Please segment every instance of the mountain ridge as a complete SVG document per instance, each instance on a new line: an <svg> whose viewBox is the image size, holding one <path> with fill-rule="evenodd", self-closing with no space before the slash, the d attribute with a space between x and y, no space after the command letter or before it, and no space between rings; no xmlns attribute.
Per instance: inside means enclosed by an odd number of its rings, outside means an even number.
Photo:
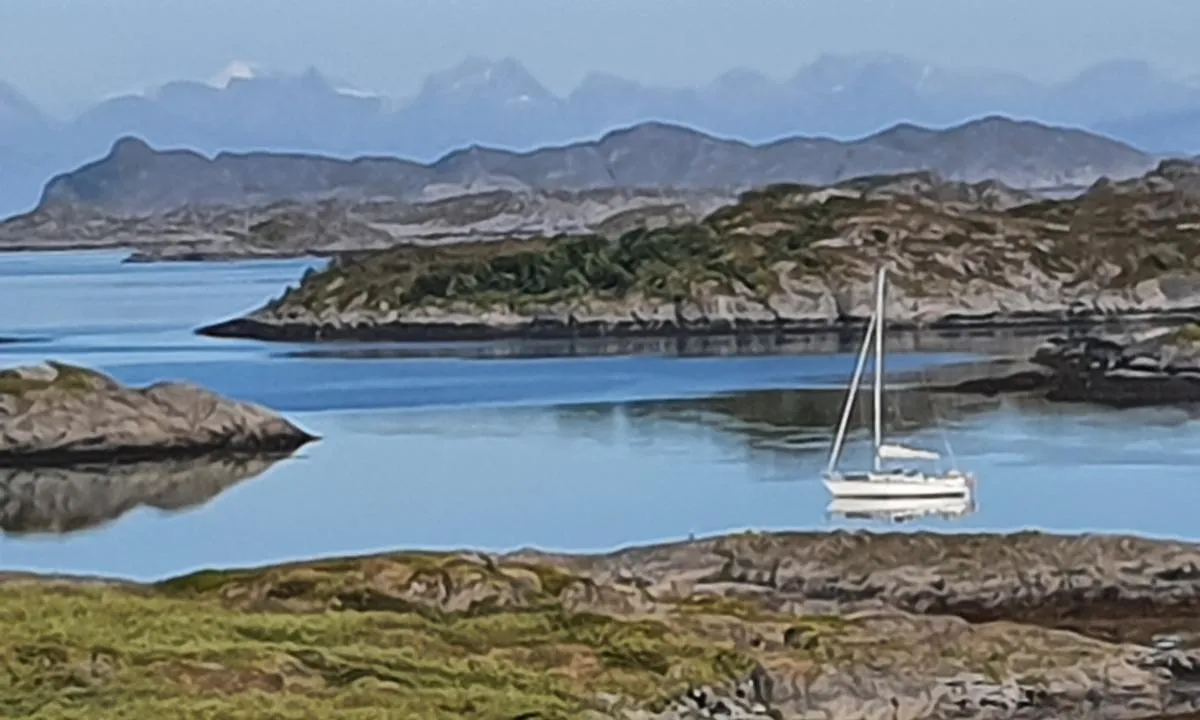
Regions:
<svg viewBox="0 0 1200 720"><path fill-rule="evenodd" d="M1174 79L1140 61L1102 63L1060 83L1040 83L1007 71L938 68L899 55L877 54L822 55L781 80L758 71L737 67L692 87L657 86L603 73L589 73L570 92L553 93L518 60L474 58L433 73L407 98L360 89L310 67L294 73L264 69L254 63L234 62L206 80L175 80L159 86L103 98L72 118L56 118L42 112L12 85L0 89L0 217L31 209L48 179L105 154L120 136L137 135L156 147L181 147L208 154L224 151L305 152L346 158L367 155L400 156L428 163L469 144L519 151L578 142L618 128L653 120L682 125L710 134L759 144L798 134L852 140L906 121L929 127L945 127L996 114L1099 131L1146 150L1167 154L1195 154L1200 146L1190 123L1169 121L1171 115L1200 109L1200 83Z"/></svg>
<svg viewBox="0 0 1200 720"><path fill-rule="evenodd" d="M991 116L939 130L905 123L853 141L796 136L759 144L718 137L680 125L654 121L616 129L590 140L520 152L473 144L446 154L431 163L389 156L362 156L350 159L303 153L221 152L209 157L188 149L156 149L140 138L122 137L103 158L52 178L45 187L37 210L61 206L88 207L119 214L157 213L192 204L254 204L278 200L323 197L384 197L418 201L488 190L589 190L607 188L739 190L781 182L827 185L850 177L930 170L951 181L995 180L1015 188L1086 186L1105 176L1115 180L1138 175L1156 165L1153 157L1119 141L1071 128L1059 128L1036 122Z"/></svg>

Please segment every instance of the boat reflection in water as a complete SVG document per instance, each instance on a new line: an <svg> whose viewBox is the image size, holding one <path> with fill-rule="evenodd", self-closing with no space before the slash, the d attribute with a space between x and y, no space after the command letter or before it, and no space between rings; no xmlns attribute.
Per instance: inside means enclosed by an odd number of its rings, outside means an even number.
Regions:
<svg viewBox="0 0 1200 720"><path fill-rule="evenodd" d="M893 498L863 498L845 497L835 498L827 508L827 517L881 521L889 523L901 523L925 518L938 517L945 519L959 519L974 513L977 508L973 492L960 496L935 498L931 497Z"/></svg>

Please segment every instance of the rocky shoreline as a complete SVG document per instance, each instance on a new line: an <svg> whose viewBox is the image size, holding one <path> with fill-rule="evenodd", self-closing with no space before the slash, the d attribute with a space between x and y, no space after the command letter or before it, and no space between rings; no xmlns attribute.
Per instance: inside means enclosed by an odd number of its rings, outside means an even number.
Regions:
<svg viewBox="0 0 1200 720"><path fill-rule="evenodd" d="M210 337L300 343L329 342L437 342L514 340L562 340L775 337L861 333L867 320L865 316L797 319L713 319L705 318L644 321L567 319L542 317L522 322L488 322L477 317L464 317L455 321L407 321L379 322L379 318L314 318L310 321L278 319L266 313L227 320L195 329L197 334ZM1006 315L988 314L971 316L954 313L931 320L904 318L889 322L889 330L899 332L992 331L1049 331L1084 330L1112 323L1182 325L1200 319L1200 304L1193 308L1137 311L1121 314L1064 307L1057 310Z"/></svg>
<svg viewBox="0 0 1200 720"><path fill-rule="evenodd" d="M580 232L618 234L634 226L660 226L693 221L734 200L733 194L721 191L612 189L575 191L523 191L498 189L463 193L437 199L358 197L292 198L247 205L235 203L185 203L178 207L132 215L91 206L81 201L52 204L0 222L0 251L132 250L125 262L217 261L336 256L343 253L383 249L398 245L428 245L492 241L545 234Z"/></svg>
<svg viewBox="0 0 1200 720"><path fill-rule="evenodd" d="M319 249L297 252L245 249L221 249L209 250L199 249L189 246L168 246L162 247L136 249L120 261L125 264L172 263L214 263L259 260L285 260L309 257L318 258L333 257L337 252L323 252Z"/></svg>
<svg viewBox="0 0 1200 720"><path fill-rule="evenodd" d="M10 574L0 584L0 615L22 615L0 641L0 654L13 658L0 684L25 712L52 698L65 711L112 718L109 707L146 717L255 708L261 716L285 711L324 718L353 707L387 708L398 717L589 718L593 720L679 720L710 717L774 720L832 717L847 719L1151 718L1200 711L1200 546L1130 537L913 533L749 533L634 548L603 555L413 551L225 571L205 571L148 585ZM86 682L87 693L61 693L72 682Z"/></svg>
<svg viewBox="0 0 1200 720"><path fill-rule="evenodd" d="M1161 328L1129 337L1086 334L1051 337L1036 348L1027 363L1011 372L965 380L933 390L990 395L1002 393L1035 393L1052 402L1083 402L1119 408L1194 403L1200 402L1200 325L1189 324L1178 328Z"/></svg>
<svg viewBox="0 0 1200 720"><path fill-rule="evenodd" d="M256 405L229 400L187 383L160 382L145 388L127 388L106 375L80 367L52 362L43 365L0 370L0 463L7 467L68 465L95 462L129 462L189 457L215 452L289 453L317 439L271 411Z"/></svg>
<svg viewBox="0 0 1200 720"><path fill-rule="evenodd" d="M45 337L32 337L28 336L24 337L4 337L0 336L0 344L14 344L25 343L44 342L49 339Z"/></svg>

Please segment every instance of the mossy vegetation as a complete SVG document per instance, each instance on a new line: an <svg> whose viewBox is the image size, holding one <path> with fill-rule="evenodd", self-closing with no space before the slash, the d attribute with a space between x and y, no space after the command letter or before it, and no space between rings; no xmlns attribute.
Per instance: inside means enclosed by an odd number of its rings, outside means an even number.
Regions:
<svg viewBox="0 0 1200 720"><path fill-rule="evenodd" d="M0 589L0 618L7 628L0 650L6 672L0 675L0 715L49 718L166 717L362 717L451 718L576 717L604 692L642 703L661 702L695 683L726 683L750 668L748 659L733 650L730 643L713 642L653 620L625 621L594 614L568 614L557 608L465 615L377 611L301 613L238 610L205 593L189 597L102 587L53 590L27 585Z"/></svg>
<svg viewBox="0 0 1200 720"><path fill-rule="evenodd" d="M693 687L730 688L758 670L779 676L813 678L825 673L894 670L901 675L983 672L1000 681L1019 673L1051 678L1060 668L1098 667L1111 660L1111 645L1006 622L969 627L914 616L872 612L849 616L802 614L764 594L646 594L633 587L600 584L573 564L442 553L399 553L325 560L245 570L204 571L147 586L13 578L0 585L0 619L6 630L0 642L0 716L51 718L187 717L514 718L574 718L617 702L628 708L662 709ZM777 540L764 535L730 538L729 547L765 546Z"/></svg>
<svg viewBox="0 0 1200 720"><path fill-rule="evenodd" d="M50 371L44 375L31 373L24 369L15 368L0 370L0 395L13 395L20 396L32 392L52 390L83 392L115 383L111 378L89 369L49 360L46 365Z"/></svg>
<svg viewBox="0 0 1200 720"><path fill-rule="evenodd" d="M557 568L523 563L490 564L468 557L406 553L384 557L326 561L244 571L204 571L146 587L18 582L0 586L0 619L10 630L0 642L0 715L54 718L155 717L365 717L448 718L576 717L608 694L638 705L662 704L693 685L735 682L753 667L753 661L730 641L672 623L669 617L620 617L584 609L569 612L557 596L578 579Z"/></svg>
<svg viewBox="0 0 1200 720"><path fill-rule="evenodd" d="M1193 323L1189 323L1180 327L1176 330L1172 339L1176 345L1191 346L1200 343L1200 324Z"/></svg>
<svg viewBox="0 0 1200 720"><path fill-rule="evenodd" d="M821 268L816 256L806 251L813 241L833 236L833 210L820 206L781 208L768 222L789 224L760 234L731 232L740 223L748 220L737 213L765 214L756 207L764 202L751 193L746 209L739 205L716 213L703 222L654 229L636 228L613 239L600 235L562 236L426 247L399 247L333 263L327 270L307 273L299 287L290 290L274 304L310 307L331 298L339 309L366 308L379 310L458 301L484 306L555 303L590 297L615 299L633 293L666 301L694 296L702 286L723 293L766 297L779 289L777 263L792 261L813 272Z"/></svg>

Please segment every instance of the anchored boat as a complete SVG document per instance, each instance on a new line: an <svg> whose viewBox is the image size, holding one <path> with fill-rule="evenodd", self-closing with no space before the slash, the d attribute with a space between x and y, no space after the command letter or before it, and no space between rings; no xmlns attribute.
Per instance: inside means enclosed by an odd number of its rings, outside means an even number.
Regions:
<svg viewBox="0 0 1200 720"><path fill-rule="evenodd" d="M884 352L884 301L887 277L886 268L881 266L877 273L875 291L875 307L868 323L831 451L828 467L823 479L825 485L835 498L885 499L892 498L948 498L968 496L973 490L975 479L973 474L954 468L944 471L918 469L911 466L912 461L937 461L941 458L937 452L886 442L883 428ZM873 344L875 351L873 398L873 463L870 469L843 471L838 469L853 406L859 391L869 349Z"/></svg>

